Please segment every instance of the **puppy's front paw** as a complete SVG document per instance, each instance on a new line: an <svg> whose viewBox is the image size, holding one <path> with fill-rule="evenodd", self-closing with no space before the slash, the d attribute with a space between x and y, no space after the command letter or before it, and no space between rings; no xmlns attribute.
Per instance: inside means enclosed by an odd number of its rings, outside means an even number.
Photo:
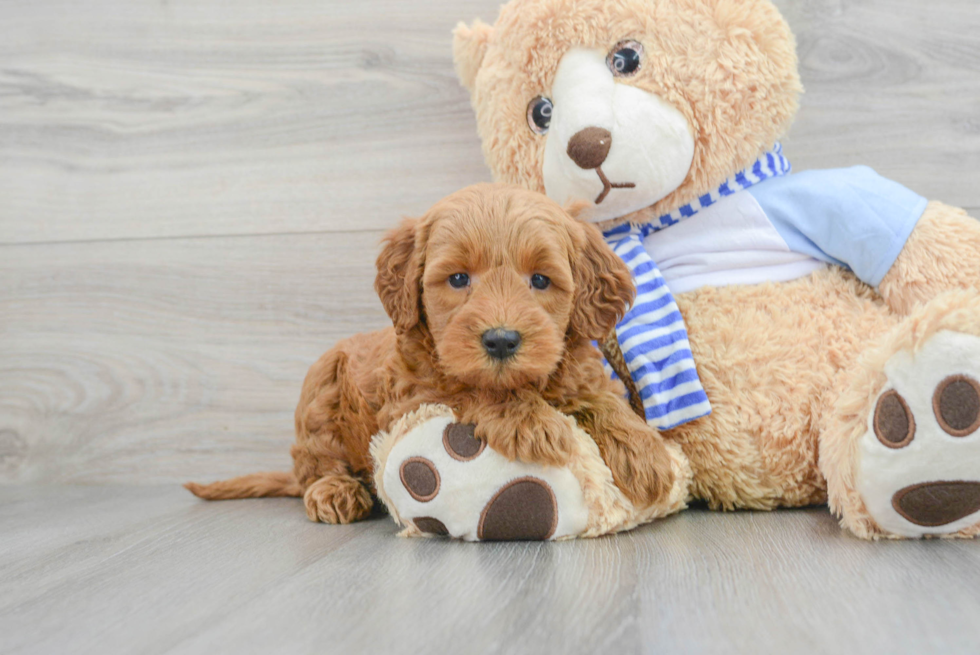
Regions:
<svg viewBox="0 0 980 655"><path fill-rule="evenodd" d="M304 495L304 503L309 520L333 524L347 524L367 517L372 512L373 500L365 485L353 478L345 476L328 476L318 480L308 487Z"/></svg>
<svg viewBox="0 0 980 655"><path fill-rule="evenodd" d="M671 494L675 481L675 475L672 469L672 461L667 450L660 442L641 443L637 448L606 449L604 456L610 468L615 483L632 503L639 507L648 507L660 503Z"/></svg>
<svg viewBox="0 0 980 655"><path fill-rule="evenodd" d="M477 436L485 440L489 446L510 460L517 460L558 467L568 465L574 446L571 426L567 420L556 412L550 412L545 414L519 417L493 417L485 420L477 426Z"/></svg>

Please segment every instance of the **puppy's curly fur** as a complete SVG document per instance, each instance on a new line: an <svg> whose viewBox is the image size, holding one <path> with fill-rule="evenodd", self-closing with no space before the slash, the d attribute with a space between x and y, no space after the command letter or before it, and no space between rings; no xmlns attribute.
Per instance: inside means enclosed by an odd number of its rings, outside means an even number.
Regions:
<svg viewBox="0 0 980 655"><path fill-rule="evenodd" d="M592 341L609 335L635 293L627 268L604 243L596 227L574 220L566 211L542 195L507 186L484 184L465 189L439 202L421 219L407 219L388 234L377 264L376 289L394 327L343 340L313 365L307 375L295 417L297 440L292 449L294 474L261 473L206 485L186 485L196 496L211 499L303 494L310 519L342 524L365 517L372 510L370 440L373 435L425 402L452 406L461 422L476 424L476 435L508 458L559 466L568 462L572 435L559 413L571 415L595 440L618 485L636 506L649 506L665 498L675 481L661 436L627 407L622 384L608 379ZM491 358L482 342L483 333L498 328L517 331L522 339L515 355L503 360ZM535 273L551 281L545 287Z"/></svg>

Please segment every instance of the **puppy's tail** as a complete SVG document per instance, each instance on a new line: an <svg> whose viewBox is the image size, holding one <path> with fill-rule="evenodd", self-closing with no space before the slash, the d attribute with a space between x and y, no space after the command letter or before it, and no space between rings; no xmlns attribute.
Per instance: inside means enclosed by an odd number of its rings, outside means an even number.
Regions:
<svg viewBox="0 0 980 655"><path fill-rule="evenodd" d="M268 497L302 497L303 489L292 472L261 472L203 485L191 482L186 483L184 487L200 498L208 500L217 500Z"/></svg>

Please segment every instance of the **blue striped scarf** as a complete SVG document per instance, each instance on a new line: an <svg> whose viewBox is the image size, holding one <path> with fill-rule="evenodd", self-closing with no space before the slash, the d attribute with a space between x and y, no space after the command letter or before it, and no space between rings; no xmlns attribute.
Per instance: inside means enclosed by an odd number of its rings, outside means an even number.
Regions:
<svg viewBox="0 0 980 655"><path fill-rule="evenodd" d="M676 224L718 201L770 178L783 176L790 172L790 164L782 155L782 146L777 143L772 151L763 155L750 167L728 179L716 189L688 204L647 224L624 224L604 233L606 241L631 270L637 290L637 298L616 329L619 344L631 376L641 397L648 423L663 431L710 414L711 406L698 376L683 318L660 272L643 245L643 239L651 234Z"/></svg>

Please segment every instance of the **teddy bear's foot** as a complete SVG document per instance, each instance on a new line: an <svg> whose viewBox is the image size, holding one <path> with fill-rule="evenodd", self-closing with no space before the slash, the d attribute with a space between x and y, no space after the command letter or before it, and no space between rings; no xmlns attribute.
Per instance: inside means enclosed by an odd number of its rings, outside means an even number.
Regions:
<svg viewBox="0 0 980 655"><path fill-rule="evenodd" d="M878 397L866 431L859 444L860 465L857 487L871 516L881 529L893 535L909 537L958 533L980 523L980 353L980 338L952 332L943 332L934 336L914 358L903 352L893 357L886 366L888 385Z"/></svg>
<svg viewBox="0 0 980 655"><path fill-rule="evenodd" d="M403 536L448 536L469 541L515 540L549 540L597 536L630 528L684 507L689 470L679 448L670 452L679 457L676 467L679 472L677 488L668 506L637 511L616 486L592 439L575 426L576 446L570 466L559 468L508 460L474 437L474 427L457 423L451 410L443 406L427 405L399 420L388 432L377 435L372 443L376 489L397 523L404 526Z"/></svg>
<svg viewBox="0 0 980 655"><path fill-rule="evenodd" d="M918 538L931 536L970 537L980 532L980 334L980 304L975 296L964 295L956 299L951 308L947 301L928 306L908 325L900 326L890 345L904 344L886 360L878 378L883 383L874 395L852 449L853 492L849 495L838 487L847 483L842 475L828 475L832 501L847 527L863 537ZM972 322L968 332L949 329Z"/></svg>

